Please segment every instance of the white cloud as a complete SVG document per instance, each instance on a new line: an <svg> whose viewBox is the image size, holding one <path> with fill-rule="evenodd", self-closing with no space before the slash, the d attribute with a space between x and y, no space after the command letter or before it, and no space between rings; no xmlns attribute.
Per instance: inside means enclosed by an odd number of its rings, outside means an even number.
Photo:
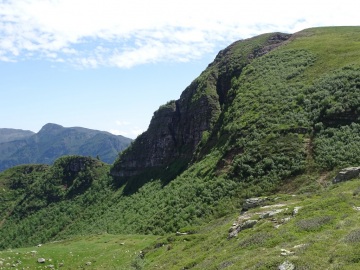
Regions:
<svg viewBox="0 0 360 270"><path fill-rule="evenodd" d="M187 61L198 58L205 54L239 39L266 32L274 31L293 32L309 27L325 25L359 25L357 1L353 0L318 2L312 0L294 1L280 0L276 1L260 0L249 1L227 0L220 1L210 0L186 0L178 1L156 0L13 0L0 0L0 61L14 61L20 59L34 57L55 61L63 61L87 68L95 68L99 66L114 66L126 68L141 64L163 61Z"/></svg>
<svg viewBox="0 0 360 270"><path fill-rule="evenodd" d="M139 135L145 131L139 128L130 128L132 129L125 130L111 129L109 132L115 135L120 135L134 139Z"/></svg>
<svg viewBox="0 0 360 270"><path fill-rule="evenodd" d="M123 125L127 126L125 125L130 125L130 123L126 121L118 120L116 121L116 125L121 126L125 126Z"/></svg>
<svg viewBox="0 0 360 270"><path fill-rule="evenodd" d="M132 138L134 139L139 135L144 132L144 130L138 127L131 124L130 122L121 120L117 120L115 123L117 127L118 126L122 128L120 129L110 129L109 132L115 135L120 135Z"/></svg>

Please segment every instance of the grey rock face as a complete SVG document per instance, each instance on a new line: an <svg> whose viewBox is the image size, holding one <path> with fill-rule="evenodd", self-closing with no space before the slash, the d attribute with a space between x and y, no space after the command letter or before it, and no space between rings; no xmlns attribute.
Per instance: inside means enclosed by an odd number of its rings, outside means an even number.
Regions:
<svg viewBox="0 0 360 270"><path fill-rule="evenodd" d="M249 209L264 205L268 199L267 197L259 197L255 198L252 198L246 199L244 203L243 202L242 210L245 211L249 210Z"/></svg>
<svg viewBox="0 0 360 270"><path fill-rule="evenodd" d="M337 176L333 179L333 183L337 183L350 180L354 178L355 178L359 177L360 171L360 167L347 167L349 168L345 168L340 171Z"/></svg>
<svg viewBox="0 0 360 270"><path fill-rule="evenodd" d="M291 37L291 35L279 33L275 33L268 38L262 46L254 46L252 40L246 40L238 41L232 44L227 48L221 51L207 69L185 89L178 100L169 102L165 105L160 107L154 114L150 124L148 130L139 136L128 150L124 152L116 162L111 170L111 176L127 177L141 174L144 170L154 168L166 168L174 162L179 160L186 165L194 158L195 151L205 131L211 132L215 127L222 109L222 105L229 101L228 92L231 88L231 82L232 78L237 77L241 74L243 68L255 58L267 53ZM250 49L242 54L238 53L238 48L243 44L248 44Z"/></svg>
<svg viewBox="0 0 360 270"><path fill-rule="evenodd" d="M242 223L232 227L231 228L229 232L229 236L227 237L231 238L236 237L240 231L251 228L259 221L255 220L246 220L246 221Z"/></svg>

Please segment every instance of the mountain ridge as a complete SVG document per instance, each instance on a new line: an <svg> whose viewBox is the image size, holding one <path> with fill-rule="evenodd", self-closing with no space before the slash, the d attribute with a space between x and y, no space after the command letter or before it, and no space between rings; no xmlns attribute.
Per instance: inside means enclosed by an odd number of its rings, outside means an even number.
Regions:
<svg viewBox="0 0 360 270"><path fill-rule="evenodd" d="M18 129L4 128L0 128L0 143L8 142L16 140L25 138L35 134L33 131L27 130Z"/></svg>
<svg viewBox="0 0 360 270"><path fill-rule="evenodd" d="M139 174L145 169L153 168L157 169L171 167L174 163L180 163L174 173L176 175L186 168L187 164L194 158L193 154L202 138L203 132L210 132L221 114L222 108L229 98L227 94L231 87L231 79L240 75L242 69L254 59L262 56L274 49L290 38L291 34L277 33L271 33L235 42L225 49L220 51L212 63L208 65L207 69L185 89L178 100L169 102L158 109L152 117L148 130L137 138L129 149L127 149L115 163L111 171L114 176L129 177ZM233 58L235 52L241 50L240 54Z"/></svg>
<svg viewBox="0 0 360 270"><path fill-rule="evenodd" d="M56 159L64 155L78 154L79 155L87 155L101 158L108 163L112 163L120 152L126 148L132 140L120 135L114 135L108 132L78 127L74 127L66 128L58 124L48 123L41 128L38 133L26 133L30 136L17 137L6 142L0 143L0 171L13 166L22 164L37 163L51 164Z"/></svg>

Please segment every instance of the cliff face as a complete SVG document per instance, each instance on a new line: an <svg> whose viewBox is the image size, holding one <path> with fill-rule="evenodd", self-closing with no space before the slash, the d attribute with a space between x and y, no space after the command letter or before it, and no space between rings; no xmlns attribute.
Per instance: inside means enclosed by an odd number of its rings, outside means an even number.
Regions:
<svg viewBox="0 0 360 270"><path fill-rule="evenodd" d="M176 161L185 164L191 161L197 146L202 139L204 131L210 132L215 125L223 108L229 99L228 92L231 87L231 79L240 75L243 68L254 59L267 53L289 39L291 35L279 33L272 33L245 40L235 42L227 48L221 51L205 71L186 88L178 100L169 102L158 109L154 114L150 123L148 130L138 137L133 143L119 158L114 164L111 170L113 176L127 177L137 175L150 168L165 168Z"/></svg>

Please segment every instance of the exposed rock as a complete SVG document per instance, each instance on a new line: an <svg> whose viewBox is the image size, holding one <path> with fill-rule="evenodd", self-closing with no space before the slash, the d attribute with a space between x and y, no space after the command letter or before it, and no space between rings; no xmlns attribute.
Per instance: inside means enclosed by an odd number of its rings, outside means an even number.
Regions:
<svg viewBox="0 0 360 270"><path fill-rule="evenodd" d="M85 263L85 265L90 266L91 266L92 263L89 261Z"/></svg>
<svg viewBox="0 0 360 270"><path fill-rule="evenodd" d="M45 258L38 258L37 261L39 263L45 263L46 259L45 261Z"/></svg>
<svg viewBox="0 0 360 270"><path fill-rule="evenodd" d="M294 216L296 216L297 215L299 211L302 207L298 206L296 207L294 207L292 214Z"/></svg>
<svg viewBox="0 0 360 270"><path fill-rule="evenodd" d="M154 168L166 168L176 161L181 160L182 164L179 170L185 169L188 163L195 158L194 153L201 140L205 131L211 132L217 122L222 109L222 105L231 99L228 94L232 84L232 78L239 76L244 68L254 59L267 53L287 40L291 35L279 33L273 33L261 44L252 41L260 37L235 42L220 52L206 70L185 89L178 100L169 102L155 112L150 123L148 130L139 136L128 150L124 152L114 164L111 170L111 175L121 177L127 177L141 174L144 170ZM235 53L241 48L246 47L246 55Z"/></svg>
<svg viewBox="0 0 360 270"><path fill-rule="evenodd" d="M53 265L48 265L47 268L54 269L56 267Z"/></svg>
<svg viewBox="0 0 360 270"><path fill-rule="evenodd" d="M298 249L303 248L309 245L307 244L304 243L304 244L295 245L293 248L294 249Z"/></svg>
<svg viewBox="0 0 360 270"><path fill-rule="evenodd" d="M288 261L286 261L282 263L278 268L278 270L293 270L295 269L295 265Z"/></svg>
<svg viewBox="0 0 360 270"><path fill-rule="evenodd" d="M280 204L266 205L261 207L261 209L276 208L284 207L288 205L284 204L280 203L282 204ZM279 198L275 198L274 200L278 199Z"/></svg>
<svg viewBox="0 0 360 270"><path fill-rule="evenodd" d="M288 256L296 254L295 253L291 251L285 249L281 249L281 255L284 256Z"/></svg>
<svg viewBox="0 0 360 270"><path fill-rule="evenodd" d="M274 209L276 210L272 210L264 212L260 215L260 219L263 219L275 216L277 214L282 212L286 210L287 209Z"/></svg>
<svg viewBox="0 0 360 270"><path fill-rule="evenodd" d="M257 220L246 220L246 221L240 224L238 224L230 228L228 238L232 238L237 236L239 232L245 229L252 228L257 222Z"/></svg>
<svg viewBox="0 0 360 270"><path fill-rule="evenodd" d="M333 183L337 183L350 180L354 178L355 178L359 177L360 171L360 167L349 167L341 170L333 180Z"/></svg>
<svg viewBox="0 0 360 270"><path fill-rule="evenodd" d="M242 207L242 211L246 211L252 208L254 208L265 204L265 202L269 200L268 199L267 197L258 197L256 198L250 198L245 200Z"/></svg>

